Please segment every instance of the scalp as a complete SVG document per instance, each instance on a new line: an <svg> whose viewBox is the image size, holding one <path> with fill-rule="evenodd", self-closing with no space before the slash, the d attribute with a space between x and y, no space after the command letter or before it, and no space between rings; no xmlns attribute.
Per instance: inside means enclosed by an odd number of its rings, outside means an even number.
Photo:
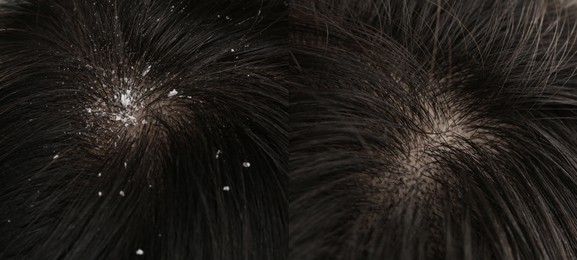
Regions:
<svg viewBox="0 0 577 260"><path fill-rule="evenodd" d="M286 200L284 192L287 136L286 131L287 90L283 80L286 76L285 7L282 3L255 1L239 3L224 1L24 1L17 5L6 5L0 14L0 198L0 258L23 257L29 259L125 259L135 257L138 249L144 250L143 258L158 259L279 259L285 252Z"/></svg>
<svg viewBox="0 0 577 260"><path fill-rule="evenodd" d="M575 249L565 244L575 238L564 231L566 225L573 226L575 207L543 203L539 197L552 201L573 200L575 180L574 150L560 143L572 142L575 71L575 10L555 1L317 1L313 4L296 0L291 38L299 82L291 93L291 123L293 127L291 154L291 256L304 259L335 257L340 259L379 258L412 259L509 259L569 257L576 254ZM557 184L565 187L563 192L552 192ZM546 223L542 229L537 222Z"/></svg>

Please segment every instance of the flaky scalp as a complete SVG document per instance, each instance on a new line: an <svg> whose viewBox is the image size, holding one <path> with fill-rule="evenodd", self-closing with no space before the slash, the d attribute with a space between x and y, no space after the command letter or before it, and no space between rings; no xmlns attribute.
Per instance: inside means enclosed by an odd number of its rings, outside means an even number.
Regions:
<svg viewBox="0 0 577 260"><path fill-rule="evenodd" d="M0 259L126 259L134 257L153 259L283 259L286 251L287 210L284 189L286 182L286 112L288 92L283 80L286 76L286 5L272 1L107 1L48 1L38 0L2 7L0 14L0 210Z"/></svg>

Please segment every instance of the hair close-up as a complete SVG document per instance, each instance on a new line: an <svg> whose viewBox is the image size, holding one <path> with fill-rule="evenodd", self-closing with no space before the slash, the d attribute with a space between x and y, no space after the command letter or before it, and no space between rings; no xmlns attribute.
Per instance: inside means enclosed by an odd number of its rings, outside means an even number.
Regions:
<svg viewBox="0 0 577 260"><path fill-rule="evenodd" d="M284 259L288 249L288 195L284 192L288 182L288 89L285 83L288 75L287 4L280 1L106 0L22 0L4 2L0 7L0 259Z"/></svg>
<svg viewBox="0 0 577 260"><path fill-rule="evenodd" d="M556 0L366 0L294 0L289 7L289 40L292 76L289 98L290 143L289 148L289 253L289 259L577 259L577 46L577 11L573 3Z"/></svg>
<svg viewBox="0 0 577 260"><path fill-rule="evenodd" d="M376 260L577 259L577 0L0 0L0 260L122 260L126 259L177 260Z"/></svg>

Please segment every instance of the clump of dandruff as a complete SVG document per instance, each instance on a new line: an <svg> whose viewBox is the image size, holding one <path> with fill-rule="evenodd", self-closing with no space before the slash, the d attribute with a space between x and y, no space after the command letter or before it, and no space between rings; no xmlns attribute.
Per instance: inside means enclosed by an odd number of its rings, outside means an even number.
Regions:
<svg viewBox="0 0 577 260"><path fill-rule="evenodd" d="M131 94L133 90L129 89L125 91L127 92L123 94L121 94L121 98L120 100L121 104L125 107L130 107L132 104L133 98Z"/></svg>
<svg viewBox="0 0 577 260"><path fill-rule="evenodd" d="M179 92L175 89L171 90L168 94L168 97L173 97L177 95L178 93Z"/></svg>
<svg viewBox="0 0 577 260"><path fill-rule="evenodd" d="M138 137L139 134L145 134L157 124L155 118L160 115L166 120L171 119L178 114L174 111L181 102L192 102L190 96L183 95L182 90L164 86L164 81L150 78L151 74L155 71L152 65L144 64L139 70L134 66L126 67L121 71L115 70L111 71L97 66L87 66L95 77L95 81L87 82L82 86L86 91L85 102L80 103L77 111L85 117L86 136L95 138L99 150L107 143L112 144L117 147L117 138L123 138L122 136Z"/></svg>
<svg viewBox="0 0 577 260"><path fill-rule="evenodd" d="M119 97L120 97L119 101L122 107L116 111L111 114L112 120L116 121L121 122L126 126L133 125L137 124L136 115L138 110L142 108L142 104L133 104L137 97L136 93L134 93L132 89L128 89L123 93L121 93ZM118 98L118 95L114 96Z"/></svg>
<svg viewBox="0 0 577 260"><path fill-rule="evenodd" d="M108 93L104 96L100 96L93 102L84 108L90 119L86 127L91 127L95 123L101 125L102 120L117 122L127 127L136 125L141 121L136 119L144 107L142 100L144 95L139 91L138 82L130 77L112 79L112 85L108 79L109 84L96 81L94 82L101 85L96 89L101 89L104 93ZM152 68L148 64L140 74L143 77L147 75ZM106 77L107 80L110 74L115 75L116 73L103 73L99 77ZM89 88L94 89L94 87Z"/></svg>
<svg viewBox="0 0 577 260"><path fill-rule="evenodd" d="M101 99L98 100L85 109L86 112L92 120L89 120L88 126L93 126L95 120L105 120L119 122L127 127L137 124L137 116L139 112L143 107L143 104L134 103L138 96L132 89L128 89L123 92L117 93L109 100L105 101Z"/></svg>

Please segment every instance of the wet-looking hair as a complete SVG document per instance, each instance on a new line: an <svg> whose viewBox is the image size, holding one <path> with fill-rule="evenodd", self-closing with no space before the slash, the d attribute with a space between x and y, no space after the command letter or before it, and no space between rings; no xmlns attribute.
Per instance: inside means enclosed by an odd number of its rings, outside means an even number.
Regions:
<svg viewBox="0 0 577 260"><path fill-rule="evenodd" d="M5 259L170 259L282 259L286 254L288 217L285 193L288 137L286 131L288 91L284 83L287 73L287 52L286 3L273 1L71 0L31 0L3 6L0 10L0 258Z"/></svg>
<svg viewBox="0 0 577 260"><path fill-rule="evenodd" d="M441 0L437 1L385 0L373 1L322 0L316 1L298 0L291 3L290 19L291 23L290 39L297 82L290 92L290 259L577 259L577 158L577 11L559 1L530 0L486 1Z"/></svg>

